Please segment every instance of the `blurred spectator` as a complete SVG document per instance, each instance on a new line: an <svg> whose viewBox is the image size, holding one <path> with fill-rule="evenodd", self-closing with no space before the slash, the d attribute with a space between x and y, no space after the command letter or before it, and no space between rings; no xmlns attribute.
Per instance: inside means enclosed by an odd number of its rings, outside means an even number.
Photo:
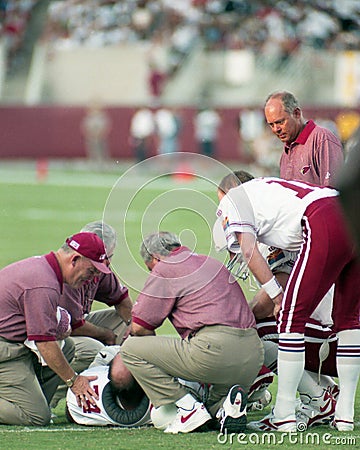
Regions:
<svg viewBox="0 0 360 450"><path fill-rule="evenodd" d="M110 158L107 139L111 128L110 119L105 111L101 107L99 104L94 103L86 112L85 116L81 124L81 128L85 141L86 150L88 159L95 165L95 167L101 168Z"/></svg>
<svg viewBox="0 0 360 450"><path fill-rule="evenodd" d="M310 5L305 8L303 20L299 22L296 28L296 31L302 42L317 49L323 49L327 47L330 41L336 37L340 30L340 24L336 16L331 16L327 11L316 10Z"/></svg>
<svg viewBox="0 0 360 450"><path fill-rule="evenodd" d="M146 108L139 108L134 114L131 121L130 128L130 144L133 150L135 156L138 162L142 161L149 157L151 152L154 137L155 129L155 123L153 113L150 109Z"/></svg>
<svg viewBox="0 0 360 450"><path fill-rule="evenodd" d="M246 108L241 111L239 115L239 130L241 142L243 153L246 158L247 162L255 162L256 156L254 152L254 141L257 137L262 135L264 130L264 118L263 113L261 110L254 108ZM257 154L261 151L259 148Z"/></svg>
<svg viewBox="0 0 360 450"><path fill-rule="evenodd" d="M152 38L148 54L148 65L149 69L148 80L152 106L157 107L161 102L161 97L167 78L168 72L167 55L165 49L164 39L162 33L158 32Z"/></svg>
<svg viewBox="0 0 360 450"><path fill-rule="evenodd" d="M219 127L221 123L221 118L217 111L209 106L204 107L200 108L194 119L194 123L195 137L198 144L199 153L209 157L214 157L216 154L216 141Z"/></svg>
<svg viewBox="0 0 360 450"><path fill-rule="evenodd" d="M24 41L26 29L32 13L32 11L38 0L19 0L17 1L1 1L0 4L1 29L0 30L4 39L7 56L7 61L8 69L11 70L16 65L18 56Z"/></svg>
<svg viewBox="0 0 360 450"><path fill-rule="evenodd" d="M252 140L252 150L255 160L256 170L253 171L259 174L259 176L279 176L279 163L282 151L278 144L278 139L274 135L269 127L264 126L259 134Z"/></svg>
<svg viewBox="0 0 360 450"><path fill-rule="evenodd" d="M149 63L149 87L151 98L151 102L154 107L158 106L161 101L161 97L165 83L166 79L166 74L159 69L154 63Z"/></svg>
<svg viewBox="0 0 360 450"><path fill-rule="evenodd" d="M150 37L151 33L154 23L155 18L152 11L148 6L149 2L146 0L139 0L137 6L132 13L131 22L132 26L135 32L136 32L140 39L147 39Z"/></svg>
<svg viewBox="0 0 360 450"><path fill-rule="evenodd" d="M181 126L180 119L175 112L174 109L169 109L163 107L155 112L154 116L155 120L155 126L156 132L158 139L158 145L157 152L159 155L164 154L169 154L178 152L179 148L178 139Z"/></svg>

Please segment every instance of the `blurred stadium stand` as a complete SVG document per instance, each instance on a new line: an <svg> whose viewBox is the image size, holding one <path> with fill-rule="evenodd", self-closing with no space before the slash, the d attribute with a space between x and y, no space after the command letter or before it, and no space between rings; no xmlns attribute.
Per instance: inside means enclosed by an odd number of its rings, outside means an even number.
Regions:
<svg viewBox="0 0 360 450"><path fill-rule="evenodd" d="M120 117L128 125L134 108L146 105L154 107L164 105L180 107L188 121L183 128L183 150L195 151L193 140L186 133L194 134L191 124L194 110L205 101L220 110L230 120L230 124L222 125L221 135L231 138L221 138L220 154L225 157L242 155L238 126L239 112L246 108L261 108L267 95L278 88L293 91L312 116L335 121L341 111L359 110L360 92L360 0L300 0L296 2L268 0L56 0L0 1L2 36L0 44L0 118L7 115L8 126L12 129L19 125L9 123L10 118L21 117L35 128L41 118L43 129L51 130L53 125L64 127L65 115L73 117L66 126L75 127L71 147L63 151L67 156L83 154L83 144L79 131L84 109L93 101L104 104L118 127ZM112 157L131 156L127 138L128 129L119 125L122 131L121 141L110 145ZM9 145L21 137L11 137L6 151L17 157L29 151ZM58 150L51 146L52 155L58 156ZM27 119L31 115L39 116L37 120ZM109 140L115 139L113 130ZM8 108L15 108L12 115Z"/></svg>

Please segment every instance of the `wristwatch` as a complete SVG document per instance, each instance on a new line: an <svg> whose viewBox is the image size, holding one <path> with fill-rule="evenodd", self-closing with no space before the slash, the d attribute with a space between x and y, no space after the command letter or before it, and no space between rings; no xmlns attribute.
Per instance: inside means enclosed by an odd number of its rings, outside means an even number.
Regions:
<svg viewBox="0 0 360 450"><path fill-rule="evenodd" d="M79 374L75 372L73 376L69 379L65 381L65 383L67 386L67 387L71 388L73 385L78 375Z"/></svg>

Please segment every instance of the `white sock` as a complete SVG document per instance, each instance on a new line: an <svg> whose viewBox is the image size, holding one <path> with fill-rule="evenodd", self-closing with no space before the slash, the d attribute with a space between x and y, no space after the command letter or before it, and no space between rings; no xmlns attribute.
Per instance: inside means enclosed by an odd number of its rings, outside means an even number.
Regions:
<svg viewBox="0 0 360 450"><path fill-rule="evenodd" d="M274 409L274 414L277 420L295 420L295 405L297 388L303 373L305 360L305 351L304 334L296 333L280 333L279 338L278 365L278 387L276 399L276 403Z"/></svg>
<svg viewBox="0 0 360 450"><path fill-rule="evenodd" d="M186 410L191 410L197 400L189 393L175 402L176 406L177 406Z"/></svg>
<svg viewBox="0 0 360 450"><path fill-rule="evenodd" d="M302 377L299 383L298 389L302 402L306 404L314 397L319 397L324 393L324 388L318 384L308 371L304 370Z"/></svg>
<svg viewBox="0 0 360 450"><path fill-rule="evenodd" d="M336 407L335 418L346 421L353 422L354 414L354 406L356 390L360 372L360 329L348 330L338 332L337 366L340 391Z"/></svg>

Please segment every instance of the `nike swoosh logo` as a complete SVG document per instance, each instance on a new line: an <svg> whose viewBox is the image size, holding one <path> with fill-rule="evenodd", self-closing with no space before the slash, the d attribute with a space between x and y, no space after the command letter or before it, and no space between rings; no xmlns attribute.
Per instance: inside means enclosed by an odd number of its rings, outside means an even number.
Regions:
<svg viewBox="0 0 360 450"><path fill-rule="evenodd" d="M192 412L185 416L181 416L181 423L185 423L186 422L195 414L197 410L195 408Z"/></svg>
<svg viewBox="0 0 360 450"><path fill-rule="evenodd" d="M107 356L107 355L100 352L101 353L99 353L101 357L105 359Z"/></svg>

